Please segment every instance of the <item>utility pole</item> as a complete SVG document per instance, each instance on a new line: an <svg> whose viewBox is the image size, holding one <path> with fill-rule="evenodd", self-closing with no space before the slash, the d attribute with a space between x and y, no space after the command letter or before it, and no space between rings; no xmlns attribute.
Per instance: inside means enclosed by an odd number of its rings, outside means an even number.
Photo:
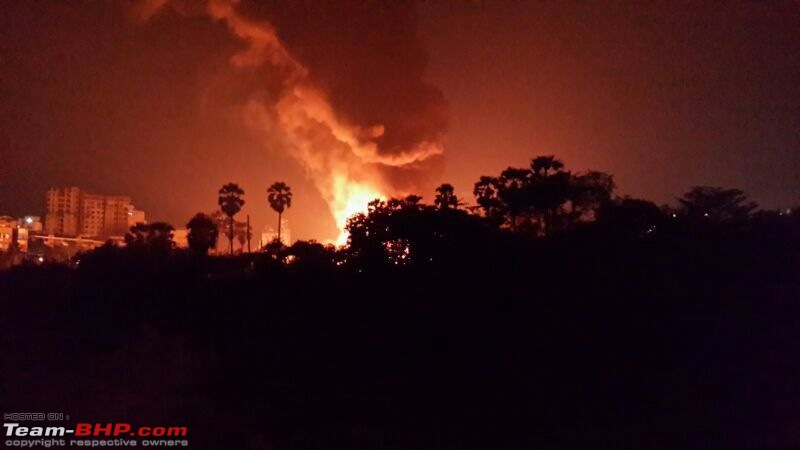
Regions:
<svg viewBox="0 0 800 450"><path fill-rule="evenodd" d="M247 250L249 254L251 251L250 243L251 235L250 220L249 213L246 217L247 222L246 227L247 246Z"/></svg>

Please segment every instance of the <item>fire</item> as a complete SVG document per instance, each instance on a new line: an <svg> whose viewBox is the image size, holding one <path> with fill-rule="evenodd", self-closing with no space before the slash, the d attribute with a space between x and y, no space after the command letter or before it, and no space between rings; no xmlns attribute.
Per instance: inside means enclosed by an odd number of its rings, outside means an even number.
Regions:
<svg viewBox="0 0 800 450"><path fill-rule="evenodd" d="M411 167L431 157L442 154L442 144L437 141L424 141L390 154L381 151L379 143L385 131L384 125L379 123L363 124L354 123L337 114L324 90L311 80L308 68L295 58L277 35L277 31L269 22L254 20L238 12L239 0L208 0L206 12L212 19L226 24L231 33L247 44L245 49L232 56L230 64L242 69L270 66L283 76L280 91L267 96L256 92L244 107L243 118L254 129L263 132L266 146L284 147L303 168L328 205L339 231L336 243L341 246L346 243L348 235L345 229L348 218L357 213L366 211L370 201L396 194L383 177L386 167ZM141 14L145 20L171 0L142 0L145 4Z"/></svg>
<svg viewBox="0 0 800 450"><path fill-rule="evenodd" d="M339 234L334 244L339 246L347 244L348 234L345 228L349 218L359 213L366 212L370 201L377 199L385 200L385 196L372 187L356 182L352 182L342 177L334 178L333 198L330 203L331 211L333 215L337 226L339 230Z"/></svg>
<svg viewBox="0 0 800 450"><path fill-rule="evenodd" d="M280 132L285 138L283 144L291 150L290 154L305 168L306 172L327 203L338 229L335 245L346 245L348 235L345 229L348 218L360 212L365 212L369 202L377 198L384 199L386 190L377 163L372 161L377 157L377 145L371 141L362 141L357 137L365 135L375 137L379 132L379 127L369 130L343 122L333 112L325 94L307 83L299 83L291 89L284 90L274 109L274 115ZM257 102L251 112L261 110L257 115L271 115Z"/></svg>

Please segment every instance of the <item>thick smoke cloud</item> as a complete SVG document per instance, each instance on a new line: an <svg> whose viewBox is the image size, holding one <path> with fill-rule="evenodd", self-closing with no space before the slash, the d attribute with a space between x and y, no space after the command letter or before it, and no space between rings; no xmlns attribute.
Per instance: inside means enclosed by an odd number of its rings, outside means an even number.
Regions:
<svg viewBox="0 0 800 450"><path fill-rule="evenodd" d="M249 96L242 108L242 119L262 135L265 145L282 147L300 163L328 203L338 226L342 229L348 216L365 208L369 200L413 191L425 176L440 165L447 119L445 102L440 91L423 80L426 58L415 32L415 15L413 5L406 3L349 1L339 2L311 2L283 1L264 3L213 0L197 3L182 1L148 0L131 8L144 21L166 8L172 8L182 14L204 13L212 20L224 24L242 43L242 49L230 57L231 64L243 71L257 71L265 82Z"/></svg>
<svg viewBox="0 0 800 450"><path fill-rule="evenodd" d="M359 1L347 0L338 2L284 1L252 5L247 10L266 17L278 28L280 36L292 53L309 69L309 75L315 84L325 89L335 109L349 120L364 125L381 122L387 128L379 140L382 153L398 153L421 142L440 140L446 125L446 114L442 95L439 90L423 81L427 59L423 47L416 34L415 8L408 2Z"/></svg>

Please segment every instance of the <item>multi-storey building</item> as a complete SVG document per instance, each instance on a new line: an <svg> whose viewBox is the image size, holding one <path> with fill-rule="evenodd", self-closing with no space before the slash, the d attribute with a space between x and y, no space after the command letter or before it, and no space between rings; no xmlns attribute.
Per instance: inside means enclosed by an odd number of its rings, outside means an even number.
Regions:
<svg viewBox="0 0 800 450"><path fill-rule="evenodd" d="M139 223L147 223L144 211L133 209L131 208L128 212L128 226L131 227Z"/></svg>
<svg viewBox="0 0 800 450"><path fill-rule="evenodd" d="M127 196L112 196L93 194L84 191L77 187L49 188L47 195L47 210L44 229L47 234L67 236L80 236L100 238L123 235L131 224L131 219L135 217L140 222L144 222L144 213L136 210Z"/></svg>
<svg viewBox="0 0 800 450"><path fill-rule="evenodd" d="M8 216L0 216L0 252L5 252L10 251L14 246L16 251L24 253L28 251L29 236L31 228L23 225L28 217L31 219L29 225L34 225L33 216L29 216L22 219L18 219Z"/></svg>
<svg viewBox="0 0 800 450"><path fill-rule="evenodd" d="M47 193L47 212L45 218L45 232L49 234L72 236L77 236L80 230L78 222L80 211L81 190L76 187L57 188L50 188Z"/></svg>
<svg viewBox="0 0 800 450"><path fill-rule="evenodd" d="M8 251L11 247L14 240L14 235L16 231L17 224L17 220L15 218L8 216L0 216L0 251Z"/></svg>

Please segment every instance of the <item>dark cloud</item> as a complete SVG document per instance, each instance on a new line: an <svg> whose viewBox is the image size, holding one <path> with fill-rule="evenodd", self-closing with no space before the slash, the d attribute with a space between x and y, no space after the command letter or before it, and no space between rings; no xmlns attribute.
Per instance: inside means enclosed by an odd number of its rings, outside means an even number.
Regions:
<svg viewBox="0 0 800 450"><path fill-rule="evenodd" d="M382 152L397 152L423 141L440 141L447 127L447 109L442 90L423 80L428 61L426 52L417 32L417 10L413 2L371 1L348 0L335 2L301 1L287 1L262 3L249 2L242 5L246 13L265 18L274 24L280 36L295 57L308 67L311 79L326 90L335 109L348 119L364 126L383 124L386 132L379 141Z"/></svg>

